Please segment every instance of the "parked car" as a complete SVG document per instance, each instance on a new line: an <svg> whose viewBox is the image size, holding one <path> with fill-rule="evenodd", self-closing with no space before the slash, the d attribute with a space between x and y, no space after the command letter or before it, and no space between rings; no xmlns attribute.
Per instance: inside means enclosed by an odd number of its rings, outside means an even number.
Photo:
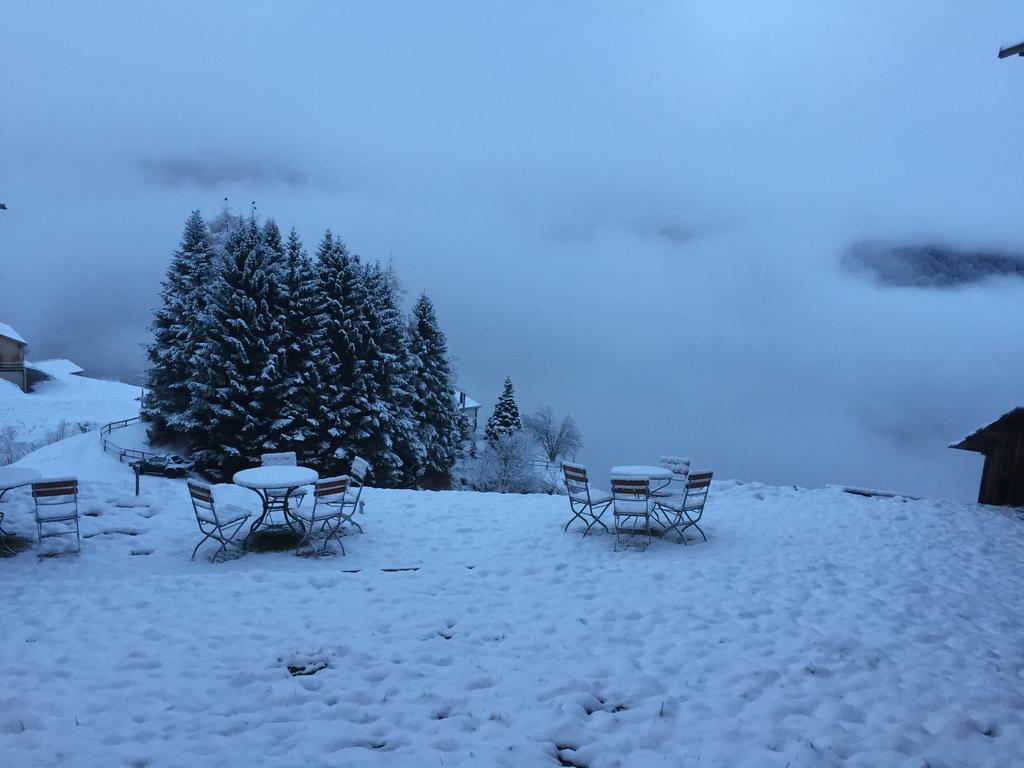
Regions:
<svg viewBox="0 0 1024 768"><path fill-rule="evenodd" d="M165 455L145 458L132 462L130 466L139 474L156 475L172 478L184 476L194 468L194 462L175 455L169 456Z"/></svg>

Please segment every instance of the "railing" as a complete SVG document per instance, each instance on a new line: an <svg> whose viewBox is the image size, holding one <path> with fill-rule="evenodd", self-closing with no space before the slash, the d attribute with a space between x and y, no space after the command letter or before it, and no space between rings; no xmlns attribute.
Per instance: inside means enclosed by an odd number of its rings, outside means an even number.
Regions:
<svg viewBox="0 0 1024 768"><path fill-rule="evenodd" d="M104 425L99 429L103 451L117 453L119 462L123 462L124 458L137 459L157 458L163 454L122 447L115 444L108 436L113 430L126 427L141 421L141 417L133 417L128 419L112 422Z"/></svg>

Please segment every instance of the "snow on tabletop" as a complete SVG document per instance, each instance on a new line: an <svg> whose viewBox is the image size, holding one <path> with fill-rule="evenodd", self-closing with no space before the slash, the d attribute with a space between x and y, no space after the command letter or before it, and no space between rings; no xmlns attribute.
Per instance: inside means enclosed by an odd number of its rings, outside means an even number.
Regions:
<svg viewBox="0 0 1024 768"><path fill-rule="evenodd" d="M23 345L27 345L27 341L8 324L0 322L0 335L8 338Z"/></svg>
<svg viewBox="0 0 1024 768"><path fill-rule="evenodd" d="M366 489L365 534L346 537L347 556L317 561L282 553L256 553L212 566L209 542L189 561L199 535L184 481L143 477L149 508L119 508L135 481L126 465L102 464L95 435L54 445L24 460L42 466L85 462L80 489L82 552L78 557L38 560L35 547L0 562L5 616L0 647L0 755L11 766L498 766L775 766L1008 766L1018 764L1024 736L1024 524L1006 509L939 502L857 497L834 489L808 490L716 481L701 523L710 539L685 546L656 539L647 550L612 551L613 536L561 531L571 512L565 497ZM31 497L19 488L6 508L5 527L30 540L34 535ZM259 511L255 493L234 486L217 485L217 501Z"/></svg>
<svg viewBox="0 0 1024 768"><path fill-rule="evenodd" d="M263 488L301 486L313 483L318 479L318 473L310 468L299 466L270 465L251 468L239 471L232 478L234 483L253 488Z"/></svg>

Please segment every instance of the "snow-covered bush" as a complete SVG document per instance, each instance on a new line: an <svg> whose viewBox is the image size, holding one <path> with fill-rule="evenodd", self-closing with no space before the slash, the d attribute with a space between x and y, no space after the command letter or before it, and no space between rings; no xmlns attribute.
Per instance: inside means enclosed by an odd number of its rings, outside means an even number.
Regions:
<svg viewBox="0 0 1024 768"><path fill-rule="evenodd" d="M539 481L533 465L537 450L535 441L521 430L510 434L504 434L489 442L479 461L477 478L475 486L478 490L493 491L504 493L530 493L538 490Z"/></svg>

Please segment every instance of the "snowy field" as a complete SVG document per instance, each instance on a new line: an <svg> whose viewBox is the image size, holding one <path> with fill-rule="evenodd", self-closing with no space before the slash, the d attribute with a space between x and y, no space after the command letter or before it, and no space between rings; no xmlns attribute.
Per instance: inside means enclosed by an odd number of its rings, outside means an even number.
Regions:
<svg viewBox="0 0 1024 768"><path fill-rule="evenodd" d="M79 433L81 428L96 429L103 424L137 415L141 388L119 382L95 379L71 374L78 367L68 361L58 359L31 363L28 365L46 373L52 378L37 384L32 393L24 393L14 384L0 379L0 428L12 427L17 441L27 444L39 444L51 441L56 432L63 428L67 435Z"/></svg>
<svg viewBox="0 0 1024 768"><path fill-rule="evenodd" d="M750 766L1019 766L1024 742L1024 523L1006 510L929 501L907 502L731 482L715 483L705 515L709 543L656 541L649 549L613 552L611 536L562 533L568 513L565 497L495 495L460 492L367 491L366 534L346 537L347 556L314 561L283 553L259 553L217 565L188 558L198 536L183 482L144 477L148 507L119 507L132 492L132 476L88 434L43 449L21 462L55 474L77 466L82 480L82 555L38 560L36 545L13 558L0 558L5 603L0 648L0 763L11 768L53 766ZM4 503L8 526L27 538L33 534L30 498L18 489ZM257 508L254 493L218 485L219 498ZM288 667L324 668L294 677Z"/></svg>

